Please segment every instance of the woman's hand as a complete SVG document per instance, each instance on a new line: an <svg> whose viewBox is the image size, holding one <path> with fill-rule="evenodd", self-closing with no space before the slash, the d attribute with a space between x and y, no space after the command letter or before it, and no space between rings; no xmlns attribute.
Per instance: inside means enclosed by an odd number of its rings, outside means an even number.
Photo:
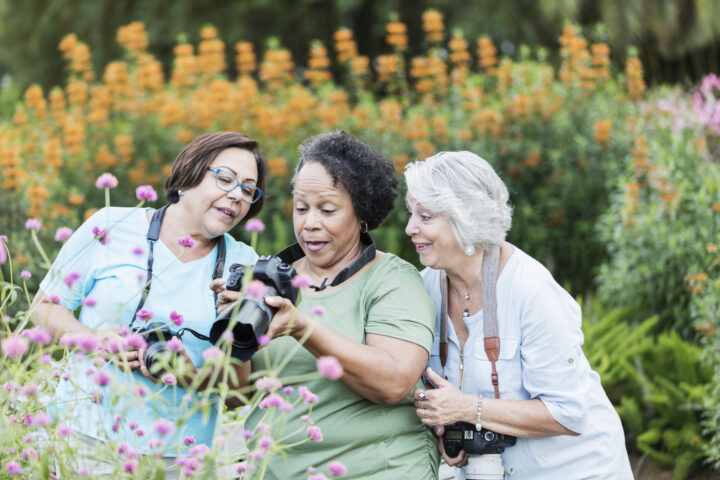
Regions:
<svg viewBox="0 0 720 480"><path fill-rule="evenodd" d="M234 302L240 299L240 292L225 289L225 280L221 278L213 280L210 285L210 289L217 295L217 299L216 306L218 314L224 310Z"/></svg>
<svg viewBox="0 0 720 480"><path fill-rule="evenodd" d="M437 438L438 436L438 441L437 448L443 460L450 466L461 468L467 465L469 458L467 454L461 449L456 457L449 457L446 452L444 446L443 442L444 436L444 426L437 426L432 429Z"/></svg>
<svg viewBox="0 0 720 480"><path fill-rule="evenodd" d="M113 363L115 366L124 371L130 371L140 368L140 362L138 358L138 351L131 347L129 349L123 348L127 343L126 339L119 334L120 325L114 325L97 331L95 335L101 341L105 351L105 358Z"/></svg>
<svg viewBox="0 0 720 480"><path fill-rule="evenodd" d="M301 338L306 332L309 325L310 319L304 315L298 312L296 308L289 299L279 296L265 297L265 303L269 306L278 309L271 321L266 334L272 339L282 336L290 335L297 339Z"/></svg>
<svg viewBox="0 0 720 480"><path fill-rule="evenodd" d="M425 372L430 381L435 384L437 388L428 390L418 389L413 393L416 409L416 413L424 424L430 426L440 426L448 425L467 418L475 418L477 408L478 396L463 393L428 367Z"/></svg>
<svg viewBox="0 0 720 480"><path fill-rule="evenodd" d="M183 349L176 351L177 355L174 360L179 363L182 361L183 365L179 367L180 377L176 379L180 385L186 387L192 384L197 373L197 370L189 356ZM145 353L148 347L146 347L137 351L140 373L153 383L157 384L161 380L151 374L144 361Z"/></svg>

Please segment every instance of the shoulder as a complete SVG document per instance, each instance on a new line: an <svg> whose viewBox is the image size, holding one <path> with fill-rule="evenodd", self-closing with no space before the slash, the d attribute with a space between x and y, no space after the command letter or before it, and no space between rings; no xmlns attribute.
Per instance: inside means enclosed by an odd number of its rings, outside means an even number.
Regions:
<svg viewBox="0 0 720 480"><path fill-rule="evenodd" d="M256 263L258 256L256 252L248 245L243 242L237 240L226 232L224 236L228 258L233 259L238 263L242 263L248 265Z"/></svg>
<svg viewBox="0 0 720 480"><path fill-rule="evenodd" d="M514 245L514 251L505 266L498 281L511 283L513 292L524 294L530 294L547 289L557 284L549 270L541 263Z"/></svg>
<svg viewBox="0 0 720 480"><path fill-rule="evenodd" d="M383 277L387 277L391 279L399 278L400 279L413 279L418 282L420 278L418 271L413 265L391 253L384 252L376 261L372 268L372 278Z"/></svg>

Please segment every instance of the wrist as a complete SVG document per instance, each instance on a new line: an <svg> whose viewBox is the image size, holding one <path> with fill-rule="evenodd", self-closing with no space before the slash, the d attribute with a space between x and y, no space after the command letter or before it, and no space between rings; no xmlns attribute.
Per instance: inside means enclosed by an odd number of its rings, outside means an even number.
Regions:
<svg viewBox="0 0 720 480"><path fill-rule="evenodd" d="M482 396L478 395L477 397L476 395L477 401L475 427L476 431L480 431L482 428L482 410L483 400Z"/></svg>

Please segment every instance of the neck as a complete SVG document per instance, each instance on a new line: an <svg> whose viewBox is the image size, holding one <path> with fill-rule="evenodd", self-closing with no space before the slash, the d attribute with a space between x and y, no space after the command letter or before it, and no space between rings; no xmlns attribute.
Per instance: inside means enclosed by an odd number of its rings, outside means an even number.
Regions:
<svg viewBox="0 0 720 480"><path fill-rule="evenodd" d="M319 286L322 282L326 277L328 285L332 282L335 277L344 269L351 265L353 261L359 257L365 247L359 239L355 244L341 259L331 266L323 267L316 265L309 261L308 256L305 257L305 273L312 277L315 286Z"/></svg>
<svg viewBox="0 0 720 480"><path fill-rule="evenodd" d="M455 266L451 268L444 268L452 288L456 289L458 294L463 295L471 290L479 284L482 270L483 255L483 251L478 249L475 254L469 257L463 255L464 258Z"/></svg>
<svg viewBox="0 0 720 480"><path fill-rule="evenodd" d="M206 253L213 248L218 239L210 238L197 232L187 220L189 217L183 210L179 203L175 203L170 205L166 211L163 222L160 237L166 245L170 247L173 252L182 248L178 245L177 240L188 235L196 242L193 250L199 253Z"/></svg>

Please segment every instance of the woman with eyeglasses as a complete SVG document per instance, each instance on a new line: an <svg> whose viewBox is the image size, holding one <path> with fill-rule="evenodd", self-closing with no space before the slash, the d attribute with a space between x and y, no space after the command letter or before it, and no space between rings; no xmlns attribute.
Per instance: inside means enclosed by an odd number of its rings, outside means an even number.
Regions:
<svg viewBox="0 0 720 480"><path fill-rule="evenodd" d="M33 318L61 341L102 348L104 354L90 354L73 362L67 380L60 380L50 412L76 432L81 465L93 478L112 474L112 466L92 457L98 442L110 441L131 446L142 454L154 454L160 449L169 468L168 479L179 475L173 457L182 454L183 439L192 438L192 443L211 445L218 411L217 401L201 399L198 391L184 388L196 380L196 369L203 364L203 351L212 345L191 335L184 335L179 353L186 363L186 378L157 380L162 374L148 369L143 360L144 344L134 332L155 322L177 332L182 325L207 336L215 316L215 296L208 286L214 278L226 277L232 263L253 264L258 257L251 247L230 237L228 231L258 214L262 207L266 166L255 141L237 132L219 132L200 136L187 145L176 158L164 186L168 204L160 209L105 207L88 219L67 241L42 283L33 303ZM174 432L165 434L160 448L153 424L161 418L174 423ZM204 413L196 408L201 400L208 403ZM207 378L198 389L207 388Z"/></svg>

